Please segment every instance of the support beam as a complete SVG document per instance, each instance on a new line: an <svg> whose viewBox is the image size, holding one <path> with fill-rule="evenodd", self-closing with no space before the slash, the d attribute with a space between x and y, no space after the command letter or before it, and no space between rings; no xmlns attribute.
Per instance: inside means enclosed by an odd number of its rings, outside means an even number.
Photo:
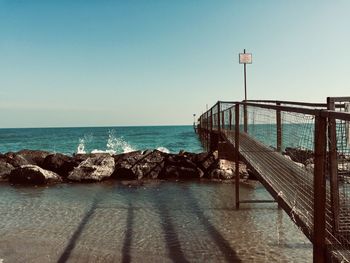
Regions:
<svg viewBox="0 0 350 263"><path fill-rule="evenodd" d="M276 137L277 143L276 142L277 147L277 152L282 152L282 127L281 116L281 112L280 110L276 110L276 126L277 132L276 130L277 135L277 139ZM279 106L282 104L279 102L277 102L276 105Z"/></svg>
<svg viewBox="0 0 350 263"><path fill-rule="evenodd" d="M244 132L247 133L248 131L248 117L247 106L245 103L243 106L244 113L243 111L244 119Z"/></svg>
<svg viewBox="0 0 350 263"><path fill-rule="evenodd" d="M326 153L326 136L327 122L325 117L321 117L320 115L316 115L315 124L315 157L314 180L314 220L313 255L313 262L318 263L322 263L326 261L326 221L325 217L326 201L326 180L325 175Z"/></svg>
<svg viewBox="0 0 350 263"><path fill-rule="evenodd" d="M339 230L339 186L337 172L338 167L337 156L337 143L336 126L336 122L334 117L329 117L328 122L328 138L329 156L329 160L328 171L330 179L331 197L331 206L333 218L333 234L337 233ZM330 110L335 111L335 103L333 99L329 97L327 99L327 109Z"/></svg>
<svg viewBox="0 0 350 263"><path fill-rule="evenodd" d="M239 209L240 200L239 199L239 182L240 178L239 173L239 134L240 131L239 126L239 104L236 104L235 107L235 193L236 205L236 209Z"/></svg>
<svg viewBox="0 0 350 263"><path fill-rule="evenodd" d="M221 120L220 116L221 118L220 113L221 115L220 110L220 102L218 102L217 105L217 120L218 130L220 133L221 127L221 123L220 118Z"/></svg>
<svg viewBox="0 0 350 263"><path fill-rule="evenodd" d="M225 118L224 111L222 111L222 130L226 129L225 128Z"/></svg>

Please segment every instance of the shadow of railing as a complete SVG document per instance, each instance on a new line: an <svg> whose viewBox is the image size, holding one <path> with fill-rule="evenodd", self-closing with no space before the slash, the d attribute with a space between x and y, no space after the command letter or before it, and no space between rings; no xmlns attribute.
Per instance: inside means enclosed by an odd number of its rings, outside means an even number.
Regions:
<svg viewBox="0 0 350 263"><path fill-rule="evenodd" d="M92 202L92 204L88 211L85 214L77 229L76 229L74 233L70 239L69 242L64 251L60 257L57 262L60 263L66 263L69 258L72 252L75 247L77 241L82 233L84 228L94 213L99 202L100 202L100 198L95 197Z"/></svg>
<svg viewBox="0 0 350 263"><path fill-rule="evenodd" d="M131 202L129 202L128 207L127 217L126 224L126 229L124 242L122 250L122 261L123 263L127 263L131 262L131 258L130 254L132 239L132 231L134 216L134 209Z"/></svg>
<svg viewBox="0 0 350 263"><path fill-rule="evenodd" d="M227 262L241 262L235 251L231 246L229 242L226 240L215 226L215 225L211 223L207 216L205 216L198 203L196 198L193 195L188 187L184 185L182 187L183 191L182 193L185 198L189 204L188 206L192 213L199 219L199 223L203 225L205 229L212 239L217 245L217 246L221 251Z"/></svg>
<svg viewBox="0 0 350 263"><path fill-rule="evenodd" d="M185 257L185 256L181 248L181 245L170 214L168 208L163 202L162 199L160 202L156 195L153 196L153 202L155 207L158 211L159 217L160 215L161 224L168 251L169 258L174 262L189 262Z"/></svg>

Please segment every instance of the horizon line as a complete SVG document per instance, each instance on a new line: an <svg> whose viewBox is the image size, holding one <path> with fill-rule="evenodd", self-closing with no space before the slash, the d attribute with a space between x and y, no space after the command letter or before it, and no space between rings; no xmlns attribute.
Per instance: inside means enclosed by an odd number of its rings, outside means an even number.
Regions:
<svg viewBox="0 0 350 263"><path fill-rule="evenodd" d="M52 126L32 127L0 127L0 130L5 129L46 129L65 128L114 128L141 127L166 127L185 126L193 126L193 124L161 124L157 125L123 125L113 126L108 125L96 126Z"/></svg>

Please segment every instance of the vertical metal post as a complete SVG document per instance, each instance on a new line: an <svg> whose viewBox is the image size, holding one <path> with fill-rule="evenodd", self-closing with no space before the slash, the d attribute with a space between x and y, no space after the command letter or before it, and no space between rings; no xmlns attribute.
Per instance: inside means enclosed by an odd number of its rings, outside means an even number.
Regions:
<svg viewBox="0 0 350 263"><path fill-rule="evenodd" d="M217 105L217 114L218 118L217 116L218 120L217 118L218 128L219 133L221 129L220 125L221 127L220 118L220 102L218 102Z"/></svg>
<svg viewBox="0 0 350 263"><path fill-rule="evenodd" d="M210 120L211 124L210 127L210 131L214 130L213 129L213 120L212 107L210 110Z"/></svg>
<svg viewBox="0 0 350 263"><path fill-rule="evenodd" d="M325 262L326 254L325 255L326 247L325 241L326 235L326 222L325 218L326 200L326 180L325 176L326 152L326 145L327 141L326 136L327 125L326 118L322 116L321 111L316 115L315 124L315 156L314 179L314 220L313 225L314 229L313 244L313 262L317 263L321 263Z"/></svg>
<svg viewBox="0 0 350 263"><path fill-rule="evenodd" d="M328 170L330 178L330 184L331 192L330 190L331 198L331 207L333 219L333 231L336 232L339 230L339 188L337 172L338 163L337 162L337 146L336 125L336 120L332 117L328 119L328 137L329 157ZM335 102L329 96L327 99L327 109L330 110L335 111Z"/></svg>
<svg viewBox="0 0 350 263"><path fill-rule="evenodd" d="M247 101L247 93L246 78L246 63L244 63L244 82L245 96L245 101ZM245 55L246 51L244 48L244 53Z"/></svg>
<svg viewBox="0 0 350 263"><path fill-rule="evenodd" d="M239 209L240 202L239 197L239 182L240 178L239 173L239 131L240 133L239 124L239 106L238 102L235 106L235 193L236 209Z"/></svg>
<svg viewBox="0 0 350 263"><path fill-rule="evenodd" d="M207 152L209 149L209 112L207 109L207 113L206 126L206 135L207 137L206 136L207 148Z"/></svg>
<svg viewBox="0 0 350 263"><path fill-rule="evenodd" d="M280 152L282 151L282 129L281 116L281 112L280 110L276 110L276 120L277 138L277 151ZM282 104L280 102L276 102L276 105L279 106Z"/></svg>
<svg viewBox="0 0 350 263"><path fill-rule="evenodd" d="M233 108L229 109L229 129L232 130L232 109Z"/></svg>
<svg viewBox="0 0 350 263"><path fill-rule="evenodd" d="M247 110L247 105L245 104L243 105L244 113L244 132L247 133L248 131L248 127L247 129L248 125L248 118L247 113L248 115Z"/></svg>
<svg viewBox="0 0 350 263"><path fill-rule="evenodd" d="M224 111L222 111L222 128L224 131L225 127L225 120Z"/></svg>

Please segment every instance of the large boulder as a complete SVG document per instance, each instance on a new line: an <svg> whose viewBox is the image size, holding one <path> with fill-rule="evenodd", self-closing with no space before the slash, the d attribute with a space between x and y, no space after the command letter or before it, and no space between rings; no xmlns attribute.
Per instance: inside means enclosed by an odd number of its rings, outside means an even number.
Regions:
<svg viewBox="0 0 350 263"><path fill-rule="evenodd" d="M165 159L168 154L158 150L154 150L154 151L148 153L141 159L136 163L132 169L132 170L138 179L147 178L151 179L155 179L159 177L160 174L164 167Z"/></svg>
<svg viewBox="0 0 350 263"><path fill-rule="evenodd" d="M3 181L7 179L11 172L14 168L11 164L7 163L4 159L0 159L0 181Z"/></svg>
<svg viewBox="0 0 350 263"><path fill-rule="evenodd" d="M43 163L46 157L47 156L52 153L46 151L34 150L29 150L25 149L17 152L9 152L1 156L0 155L0 159L5 159L8 164L9 162L12 166L17 167L21 167L19 166L30 164L35 165L42 166Z"/></svg>
<svg viewBox="0 0 350 263"><path fill-rule="evenodd" d="M112 176L112 177L116 179L129 180L133 180L138 178L132 170L132 169L136 164L137 162L141 160L144 156L141 151L135 151L131 152L117 155L115 155L113 157L115 161L115 170Z"/></svg>
<svg viewBox="0 0 350 263"><path fill-rule="evenodd" d="M38 185L55 183L63 181L62 180L59 175L51 171L46 170L39 167L40 166L32 165L23 165L19 167L18 167L11 171L10 175L9 176L9 180L11 183L18 184L33 184Z"/></svg>
<svg viewBox="0 0 350 263"><path fill-rule="evenodd" d="M209 178L212 171L212 170L217 168L219 159L218 157L218 153L219 152L216 151L212 152L205 152L194 154L196 153L189 153L187 152L183 153L183 156L186 157L200 169L204 173L204 177L208 177Z"/></svg>
<svg viewBox="0 0 350 263"><path fill-rule="evenodd" d="M74 181L83 181L87 182L100 181L109 177L112 175L115 169L115 160L111 155L107 154L96 154L92 157L88 157L85 161L83 161L68 174L68 179Z"/></svg>
<svg viewBox="0 0 350 263"><path fill-rule="evenodd" d="M147 151L142 154L142 156L135 156L132 158L132 162L121 162L118 164L118 168L115 172L115 178L122 179L137 179L139 180L145 178L153 179L157 179L162 170L164 166L164 159L167 154L162 152L158 150L154 150L152 151ZM130 160L130 155L129 158Z"/></svg>
<svg viewBox="0 0 350 263"><path fill-rule="evenodd" d="M21 167L19 166L30 164L23 156L19 155L16 153L12 152L8 152L0 157L1 159L10 164L14 167Z"/></svg>
<svg viewBox="0 0 350 263"><path fill-rule="evenodd" d="M178 179L188 179L201 178L204 174L204 172L192 161L184 154L177 155L175 154L168 154L165 160L164 168L161 173L160 176L161 179L171 179L169 178Z"/></svg>
<svg viewBox="0 0 350 263"><path fill-rule="evenodd" d="M301 163L305 165L307 165L314 157L314 152L310 150L302 148L297 148L287 147L285 150L285 154L289 156L295 162Z"/></svg>
<svg viewBox="0 0 350 263"><path fill-rule="evenodd" d="M220 179L225 180L232 179L235 177L235 173L236 169L235 166L235 162L223 159L220 159L217 165L217 168L213 169L210 174L210 178L213 179ZM239 172L240 178L248 178L249 176L246 165L240 161L239 166Z"/></svg>
<svg viewBox="0 0 350 263"><path fill-rule="evenodd" d="M29 164L40 166L42 165L46 157L52 153L46 151L36 150L29 150L25 149L15 153L19 156L21 156L26 160L27 160Z"/></svg>
<svg viewBox="0 0 350 263"><path fill-rule="evenodd" d="M52 171L58 174L63 177L68 177L69 173L74 169L74 167L78 166L80 162L76 158L58 153L54 154L52 154L47 156L44 161L42 165L42 168Z"/></svg>
<svg viewBox="0 0 350 263"><path fill-rule="evenodd" d="M80 163L88 159L88 158L92 158L98 156L103 155L103 153L90 153L86 154L73 154L73 160L77 163L79 164Z"/></svg>

